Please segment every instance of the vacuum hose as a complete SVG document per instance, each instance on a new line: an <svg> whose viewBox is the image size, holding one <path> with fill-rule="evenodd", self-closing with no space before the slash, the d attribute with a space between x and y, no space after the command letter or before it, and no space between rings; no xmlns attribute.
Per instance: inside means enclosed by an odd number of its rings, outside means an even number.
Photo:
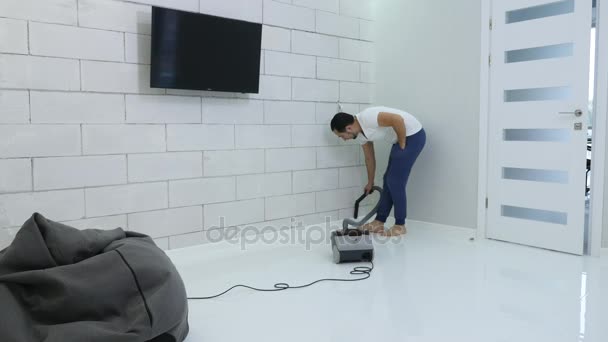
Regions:
<svg viewBox="0 0 608 342"><path fill-rule="evenodd" d="M343 231L346 232L349 230L349 225L356 229L360 227L366 223L373 215L375 215L378 210L380 203L380 201L376 204L374 208L364 217L360 220L357 220L359 209L360 204L367 196L371 195L374 191L378 191L381 195L383 189L375 185L369 193L365 193L355 202L354 219L345 219L343 222Z"/></svg>

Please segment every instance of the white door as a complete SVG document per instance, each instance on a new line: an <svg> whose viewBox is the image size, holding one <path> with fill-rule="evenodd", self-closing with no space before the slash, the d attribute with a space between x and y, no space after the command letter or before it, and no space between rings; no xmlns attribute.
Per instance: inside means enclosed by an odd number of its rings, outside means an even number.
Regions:
<svg viewBox="0 0 608 342"><path fill-rule="evenodd" d="M490 87L487 238L494 239L576 254L583 254L586 170L587 112L588 101L590 40L592 0L570 0L562 1L538 0L492 0L492 14Z"/></svg>

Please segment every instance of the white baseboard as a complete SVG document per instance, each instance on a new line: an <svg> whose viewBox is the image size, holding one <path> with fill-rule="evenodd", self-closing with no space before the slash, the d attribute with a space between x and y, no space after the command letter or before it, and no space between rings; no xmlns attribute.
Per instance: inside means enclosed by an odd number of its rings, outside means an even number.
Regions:
<svg viewBox="0 0 608 342"><path fill-rule="evenodd" d="M407 223L408 227L424 229L436 229L445 231L456 232L465 234L469 234L476 235L476 229L457 226L447 225L436 223L422 221L408 220Z"/></svg>

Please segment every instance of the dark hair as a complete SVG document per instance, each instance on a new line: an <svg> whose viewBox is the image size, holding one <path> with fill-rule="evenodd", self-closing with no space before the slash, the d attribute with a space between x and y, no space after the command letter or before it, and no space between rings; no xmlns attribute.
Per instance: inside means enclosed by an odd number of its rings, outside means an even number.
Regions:
<svg viewBox="0 0 608 342"><path fill-rule="evenodd" d="M345 132L347 126L351 125L355 122L355 118L353 115L346 113L342 112L338 112L334 117L331 122L331 130L334 131L341 133Z"/></svg>

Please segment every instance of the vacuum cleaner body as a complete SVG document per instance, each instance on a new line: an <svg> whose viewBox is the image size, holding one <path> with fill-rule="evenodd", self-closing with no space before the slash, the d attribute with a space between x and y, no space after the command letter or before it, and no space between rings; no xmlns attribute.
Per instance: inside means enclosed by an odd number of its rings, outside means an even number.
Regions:
<svg viewBox="0 0 608 342"><path fill-rule="evenodd" d="M358 230L351 230L345 234L340 231L336 231L332 232L331 240L332 242L333 258L335 263L372 261L374 254L372 239L368 232L362 232Z"/></svg>
<svg viewBox="0 0 608 342"><path fill-rule="evenodd" d="M377 203L373 210L360 220L357 220L360 202L368 196L368 194L364 194L356 201L355 206L354 219L345 219L343 222L343 230L332 232L331 239L333 255L333 259L335 263L359 262L369 262L373 261L374 253L372 237L368 231L361 231L359 228L367 222L378 210L379 203ZM382 188L375 186L369 194L375 191L382 192Z"/></svg>

